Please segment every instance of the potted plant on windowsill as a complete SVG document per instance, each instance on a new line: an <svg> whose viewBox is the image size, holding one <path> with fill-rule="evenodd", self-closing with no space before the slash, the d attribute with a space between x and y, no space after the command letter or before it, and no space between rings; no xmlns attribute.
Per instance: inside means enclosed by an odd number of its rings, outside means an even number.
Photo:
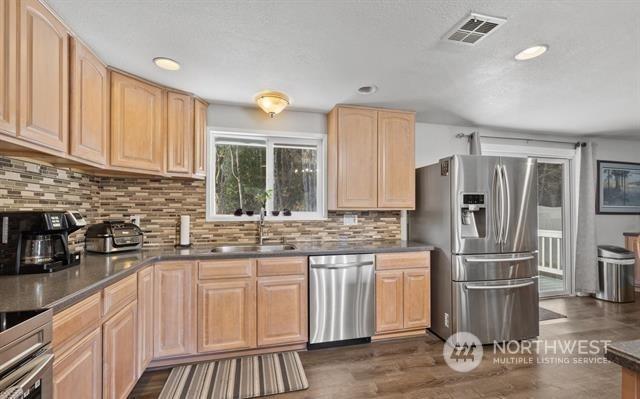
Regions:
<svg viewBox="0 0 640 399"><path fill-rule="evenodd" d="M263 216L266 216L267 213L266 208L266 204L268 200L272 198L273 192L272 188L260 191L257 195L256 193L256 198L259 200L262 205L261 211Z"/></svg>

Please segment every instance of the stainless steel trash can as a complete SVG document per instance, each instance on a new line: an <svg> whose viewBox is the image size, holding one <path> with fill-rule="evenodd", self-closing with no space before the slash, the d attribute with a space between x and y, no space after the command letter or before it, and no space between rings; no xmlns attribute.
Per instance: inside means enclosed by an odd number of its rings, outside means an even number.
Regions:
<svg viewBox="0 0 640 399"><path fill-rule="evenodd" d="M635 254L632 252L620 247L608 245L602 245L598 247L598 286L596 294L596 298L613 302L631 302L635 301L634 283L635 277Z"/></svg>

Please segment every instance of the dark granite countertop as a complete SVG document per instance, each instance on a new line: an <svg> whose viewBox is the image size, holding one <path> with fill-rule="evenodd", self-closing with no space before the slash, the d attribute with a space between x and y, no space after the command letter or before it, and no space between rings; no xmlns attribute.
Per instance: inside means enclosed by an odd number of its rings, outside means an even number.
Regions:
<svg viewBox="0 0 640 399"><path fill-rule="evenodd" d="M151 248L138 251L110 255L94 254L84 254L80 265L48 274L9 276L0 276L0 311L11 311L41 308L51 308L57 312L89 296L103 288L137 271L145 266L159 261L259 257L324 255L334 254L394 252L423 251L432 250L433 246L421 243L401 241L370 241L354 242L345 241L341 242L306 242L294 243L297 249L271 252L212 253L211 249L214 245L186 249L164 248Z"/></svg>
<svg viewBox="0 0 640 399"><path fill-rule="evenodd" d="M624 232L623 235L624 236L636 237L640 236L640 232Z"/></svg>
<svg viewBox="0 0 640 399"><path fill-rule="evenodd" d="M631 340L633 341L616 342L607 346L605 357L610 361L640 374L640 340Z"/></svg>

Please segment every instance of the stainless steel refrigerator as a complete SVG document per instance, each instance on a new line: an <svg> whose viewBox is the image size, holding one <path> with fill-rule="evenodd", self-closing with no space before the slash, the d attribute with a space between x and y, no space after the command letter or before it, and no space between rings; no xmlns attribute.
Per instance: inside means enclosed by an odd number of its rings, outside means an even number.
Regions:
<svg viewBox="0 0 640 399"><path fill-rule="evenodd" d="M431 275L432 331L443 339L458 332L469 332L475 334L483 344L536 337L539 332L538 312L537 229L537 163L535 159L505 157L456 155L442 160L437 164L416 169L416 210L409 213L409 239L433 244L437 249L432 252Z"/></svg>

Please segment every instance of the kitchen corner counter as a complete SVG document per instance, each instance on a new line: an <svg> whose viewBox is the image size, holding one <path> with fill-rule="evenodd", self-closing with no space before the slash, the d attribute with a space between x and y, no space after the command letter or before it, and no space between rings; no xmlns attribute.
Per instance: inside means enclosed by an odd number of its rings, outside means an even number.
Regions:
<svg viewBox="0 0 640 399"><path fill-rule="evenodd" d="M280 256L306 256L340 254L393 252L432 251L434 246L420 243L403 241L342 241L340 242L305 242L293 243L297 249L268 252L214 253L210 251L216 244L185 249L165 248L150 248L137 251L108 255L83 253L81 264L67 269L47 274L41 274L10 276L0 276L0 311L12 311L42 308L51 308L57 312L134 273L148 265L164 261L214 259L275 257Z"/></svg>
<svg viewBox="0 0 640 399"><path fill-rule="evenodd" d="M615 342L607 346L605 355L606 359L623 367L637 373L640 373L640 340L631 340L633 341Z"/></svg>
<svg viewBox="0 0 640 399"><path fill-rule="evenodd" d="M623 232L623 236L628 237L636 237L640 236L640 232Z"/></svg>

